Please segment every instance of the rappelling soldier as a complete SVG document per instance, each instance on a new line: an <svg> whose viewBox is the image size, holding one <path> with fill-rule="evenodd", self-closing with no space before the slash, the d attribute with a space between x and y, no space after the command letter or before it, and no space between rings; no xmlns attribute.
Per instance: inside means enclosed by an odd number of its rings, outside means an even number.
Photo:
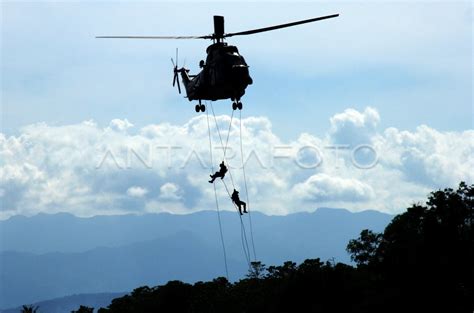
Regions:
<svg viewBox="0 0 474 313"><path fill-rule="evenodd" d="M209 183L213 183L216 178L220 177L222 180L225 176L225 175L227 172L228 171L226 166L225 165L223 160L220 165L220 169L215 174L211 175L210 174L211 180L210 179Z"/></svg>
<svg viewBox="0 0 474 313"><path fill-rule="evenodd" d="M239 196L239 192L238 191L234 189L234 190L231 197L232 200L237 206L241 215L243 215L241 207L243 206L243 211L244 213L248 213L246 209L246 203L240 200Z"/></svg>

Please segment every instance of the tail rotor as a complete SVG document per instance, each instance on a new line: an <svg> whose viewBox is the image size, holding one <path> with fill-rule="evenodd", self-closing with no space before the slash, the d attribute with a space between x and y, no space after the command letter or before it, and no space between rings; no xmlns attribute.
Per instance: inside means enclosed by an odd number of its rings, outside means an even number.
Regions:
<svg viewBox="0 0 474 313"><path fill-rule="evenodd" d="M173 65L173 70L174 74L173 79L173 88L177 82L178 91L180 95L181 94L181 90L180 85L178 74L181 70L178 69L178 48L176 48L176 64L173 59L172 57L171 60L171 61Z"/></svg>

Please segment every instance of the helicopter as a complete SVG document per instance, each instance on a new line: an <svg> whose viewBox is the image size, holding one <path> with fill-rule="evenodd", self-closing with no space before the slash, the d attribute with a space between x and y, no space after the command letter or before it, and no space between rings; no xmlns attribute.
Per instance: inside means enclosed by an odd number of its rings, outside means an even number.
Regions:
<svg viewBox="0 0 474 313"><path fill-rule="evenodd" d="M180 74L189 101L198 100L198 104L194 107L196 112L205 112L206 107L200 101L205 100L215 101L218 100L231 99L233 110L242 109L242 104L240 100L245 93L246 87L254 82L249 73L249 67L244 58L239 52L237 47L228 44L223 40L229 37L255 34L317 21L338 17L340 14L333 14L289 23L232 33L225 33L224 26L224 16L213 16L214 28L214 33L209 35L199 36L98 36L95 38L120 39L205 39L212 40L213 43L207 47L206 51L207 55L206 61L202 60L199 63L201 70L197 75L190 75L189 70L184 67L178 68L178 50L176 50L176 63L172 58L173 70L173 87L177 84L178 91L181 95L181 88L178 76Z"/></svg>

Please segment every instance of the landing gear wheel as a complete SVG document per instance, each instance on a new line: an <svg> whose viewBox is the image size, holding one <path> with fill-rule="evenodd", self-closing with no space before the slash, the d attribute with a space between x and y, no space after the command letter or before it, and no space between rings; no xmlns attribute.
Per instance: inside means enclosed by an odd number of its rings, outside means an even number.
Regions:
<svg viewBox="0 0 474 313"><path fill-rule="evenodd" d="M237 108L240 110L242 110L242 103L240 102L237 103Z"/></svg>
<svg viewBox="0 0 474 313"><path fill-rule="evenodd" d="M233 110L236 110L238 108L237 103L234 102L232 105Z"/></svg>
<svg viewBox="0 0 474 313"><path fill-rule="evenodd" d="M197 113L200 112L201 106L200 105L196 105L195 108L195 110Z"/></svg>
<svg viewBox="0 0 474 313"><path fill-rule="evenodd" d="M205 112L206 108L205 105L200 105L200 110L203 112Z"/></svg>

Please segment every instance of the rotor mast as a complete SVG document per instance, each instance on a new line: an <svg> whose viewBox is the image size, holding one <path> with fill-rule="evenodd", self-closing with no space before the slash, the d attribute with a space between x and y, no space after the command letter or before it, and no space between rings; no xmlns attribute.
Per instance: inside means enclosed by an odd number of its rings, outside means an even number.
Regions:
<svg viewBox="0 0 474 313"><path fill-rule="evenodd" d="M212 35L212 39L216 41L218 43L222 42L222 41L225 36L224 27L224 17L222 16L213 16L214 26L214 34Z"/></svg>

